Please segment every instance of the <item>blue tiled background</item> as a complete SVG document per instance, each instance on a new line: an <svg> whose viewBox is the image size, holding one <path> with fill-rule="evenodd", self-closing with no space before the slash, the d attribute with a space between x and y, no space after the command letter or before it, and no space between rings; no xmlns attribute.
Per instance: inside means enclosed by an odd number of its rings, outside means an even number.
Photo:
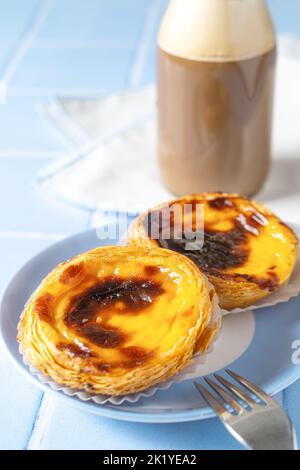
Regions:
<svg viewBox="0 0 300 470"><path fill-rule="evenodd" d="M0 106L0 194L1 208L0 231L0 291L4 288L10 277L30 257L59 238L83 230L89 226L90 214L65 205L40 193L34 184L35 177L41 169L70 150L70 145L48 122L41 112L41 105L55 95L105 93L150 83L155 77L155 36L168 0L0 0L0 79L6 79L8 88L6 103ZM44 448L89 449L164 448L197 448L201 449L224 448L238 448L237 444L223 429L217 420L175 425L148 425L124 423L85 414L41 393L27 382L10 366L0 349L0 449ZM278 31L300 35L300 2L296 0L270 0L270 5ZM284 401L295 422L300 436L299 403L300 384L295 384L284 393Z"/></svg>

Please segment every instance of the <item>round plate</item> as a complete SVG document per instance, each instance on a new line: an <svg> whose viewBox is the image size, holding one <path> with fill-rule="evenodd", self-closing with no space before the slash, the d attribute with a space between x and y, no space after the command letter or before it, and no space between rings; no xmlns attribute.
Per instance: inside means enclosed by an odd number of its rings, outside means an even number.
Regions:
<svg viewBox="0 0 300 470"><path fill-rule="evenodd" d="M91 401L85 402L76 397L67 396L62 391L54 391L46 384L41 383L35 376L31 375L28 368L23 362L18 350L18 344L16 340L16 329L24 304L46 274L62 261L100 245L117 244L117 239L99 240L95 230L89 230L55 244L34 257L16 274L5 291L1 306L0 324L3 341L10 357L21 372L30 380L46 392L56 393L61 399L82 409L103 416L131 421L157 423L190 421L213 417L214 413L203 401L191 381L175 384L167 390L157 392L153 397L140 399L136 404L124 403L118 406L109 404L97 405ZM300 295L287 303L238 315L225 316L221 333L215 345L214 351L209 355L203 371L203 375L222 369L226 366L248 378L271 394L277 393L292 383L300 377L300 365L293 365L292 358L294 351L292 346L294 341L300 338ZM108 227L107 233L113 233Z"/></svg>

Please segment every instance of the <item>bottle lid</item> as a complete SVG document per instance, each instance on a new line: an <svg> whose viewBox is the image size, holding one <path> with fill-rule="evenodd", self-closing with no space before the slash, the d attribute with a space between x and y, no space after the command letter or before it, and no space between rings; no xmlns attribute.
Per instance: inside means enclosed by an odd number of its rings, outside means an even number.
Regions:
<svg viewBox="0 0 300 470"><path fill-rule="evenodd" d="M275 36L272 21L265 0L171 0L162 23L158 39L158 46L166 52L176 56L192 60L221 61L243 60L267 53L275 46Z"/></svg>

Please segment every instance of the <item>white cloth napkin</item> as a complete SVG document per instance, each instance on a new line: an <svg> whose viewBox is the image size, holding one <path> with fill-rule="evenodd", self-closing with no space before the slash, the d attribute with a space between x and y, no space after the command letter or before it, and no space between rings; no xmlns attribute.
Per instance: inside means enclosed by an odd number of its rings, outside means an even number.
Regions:
<svg viewBox="0 0 300 470"><path fill-rule="evenodd" d="M84 98L59 98L47 107L47 112L74 146L74 154L67 156L53 166L47 168L39 178L39 183L70 203L92 210L122 210L132 214L173 197L163 186L159 178L156 156L156 120L155 85L142 89L118 93L111 96ZM264 201L284 219L293 222L300 222L300 40L289 36L280 36L279 41L279 53L276 88L274 135L273 140L273 163L271 173L264 189L256 198Z"/></svg>

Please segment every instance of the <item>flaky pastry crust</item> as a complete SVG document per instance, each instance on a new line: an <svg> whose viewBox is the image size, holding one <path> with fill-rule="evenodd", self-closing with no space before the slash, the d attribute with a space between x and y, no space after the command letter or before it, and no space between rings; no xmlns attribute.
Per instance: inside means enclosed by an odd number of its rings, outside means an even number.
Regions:
<svg viewBox="0 0 300 470"><path fill-rule="evenodd" d="M84 253L56 267L42 282L28 302L18 327L18 340L26 360L58 383L72 388L100 394L115 396L142 391L174 375L186 366L195 352L207 350L220 326L220 322L210 323L214 313L215 292L213 287L209 286L205 277L187 257L160 248L146 249L139 247L106 246Z"/></svg>

